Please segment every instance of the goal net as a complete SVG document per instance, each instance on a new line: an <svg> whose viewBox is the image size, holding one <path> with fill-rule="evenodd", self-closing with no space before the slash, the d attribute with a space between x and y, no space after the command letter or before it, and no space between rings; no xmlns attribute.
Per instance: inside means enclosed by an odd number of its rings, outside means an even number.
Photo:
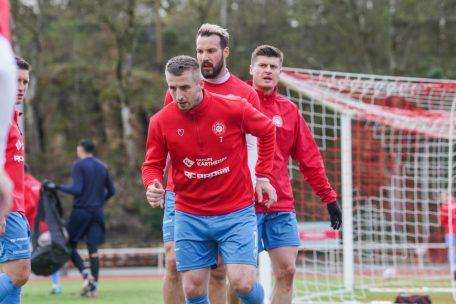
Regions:
<svg viewBox="0 0 456 304"><path fill-rule="evenodd" d="M327 175L343 208L343 228L340 233L329 230L327 210L302 178L295 163L289 161L302 243L299 253L293 303L331 303L361 300L375 292L439 291L453 292L452 272L456 269L448 262L448 251L440 211L443 203L449 200L451 209L454 189L456 152L455 131L456 81L356 74L286 68L281 75L281 82L288 98L297 104L312 132L324 159ZM453 212L448 213L449 230L456 229L452 224Z"/></svg>

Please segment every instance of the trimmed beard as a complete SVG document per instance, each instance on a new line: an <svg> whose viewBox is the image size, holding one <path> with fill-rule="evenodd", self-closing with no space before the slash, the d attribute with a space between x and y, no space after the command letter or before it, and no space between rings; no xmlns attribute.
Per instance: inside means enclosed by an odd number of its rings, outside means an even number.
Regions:
<svg viewBox="0 0 456 304"><path fill-rule="evenodd" d="M204 78L210 79L214 79L215 78L219 75L222 70L224 66L224 56L222 52L221 58L217 64L212 66L213 69L212 72L205 72L201 64L201 72Z"/></svg>

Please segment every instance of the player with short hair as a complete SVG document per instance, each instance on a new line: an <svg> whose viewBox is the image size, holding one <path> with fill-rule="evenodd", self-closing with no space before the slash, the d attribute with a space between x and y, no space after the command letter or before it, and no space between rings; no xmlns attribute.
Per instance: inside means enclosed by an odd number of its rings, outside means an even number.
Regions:
<svg viewBox="0 0 456 304"><path fill-rule="evenodd" d="M0 302L7 303L20 303L21 293L21 288L28 281L31 270L30 261L30 231L27 220L25 216L24 199L24 145L22 135L18 123L19 112L15 111L13 119L10 125L5 157L5 169L14 184L12 206L10 211L6 217L6 221L2 219L4 226L6 222L5 232L0 240L0 261L3 274L0 275ZM29 75L30 65L22 58L16 56L16 64L18 68L16 104L21 104L26 94L29 82Z"/></svg>
<svg viewBox="0 0 456 304"><path fill-rule="evenodd" d="M13 116L14 109L17 93L17 67L14 58L14 54L11 46L10 19L10 9L8 0L0 0L0 86L1 98L0 105L0 221L4 218L10 209L12 200L12 193L13 185L11 180L4 169L5 158L5 154L10 126L10 122ZM4 231L4 227L0 227L0 237Z"/></svg>
<svg viewBox="0 0 456 304"><path fill-rule="evenodd" d="M197 60L188 56L179 56L168 60L165 72L169 90L174 101L152 117L150 121L146 149L146 156L142 171L147 198L152 207L164 206L163 174L168 154L172 165L175 195L175 246L177 270L182 273L183 285L187 303L209 303L207 288L211 268L217 265L219 251L227 267L228 278L233 288L245 303L263 303L263 289L255 279L255 273L257 258L256 220L253 204L253 189L247 162L246 133L251 133L259 138L258 152L256 192L261 202L265 191L270 199L265 203L268 207L276 200L275 192L269 183L274 149L274 127L271 121L251 105L238 97L213 94L204 89Z"/></svg>
<svg viewBox="0 0 456 304"><path fill-rule="evenodd" d="M198 29L196 37L196 49L197 57L203 77L204 85L204 89L210 92L225 95L230 95L242 97L259 110L260 104L257 94L253 88L228 71L226 64L226 60L230 54L229 43L229 35L228 31L218 25L205 23ZM163 221L163 240L165 249L166 265L166 269L163 287L163 294L165 303L182 303L183 299L182 288L179 275L176 269L175 261L174 246L174 185L172 179L172 174L168 174L168 179ZM218 304L225 303L226 293L226 268L221 259L219 259L219 266L211 271L211 278L209 284L209 296L212 304ZM257 160L257 139L253 136L247 133L246 137L247 143L248 161L252 183L255 186L255 167ZM165 100L165 105L174 102L168 89ZM172 172L171 168L168 172Z"/></svg>
<svg viewBox="0 0 456 304"><path fill-rule="evenodd" d="M298 248L300 242L294 205L293 193L288 172L288 162L290 157L298 161L300 170L308 184L326 205L331 219L331 225L333 229L339 229L342 221L341 212L336 201L336 193L331 187L326 176L322 158L314 139L296 105L286 98L277 94L277 86L283 62L283 54L278 48L267 45L260 45L252 52L250 70L253 80L248 82L256 89L260 99L262 112L272 120L276 127L276 146L273 170L271 183L277 191L278 200L276 204L269 209L260 204L256 205L259 239L259 251L267 250L271 260L273 269L276 279L272 297L272 303L291 303L292 297L293 281L295 273Z"/></svg>
<svg viewBox="0 0 456 304"><path fill-rule="evenodd" d="M447 191L442 191L440 194L441 207L440 210L440 218L441 224L444 228L445 232L445 242L448 248L448 260L450 265L450 269L453 270L452 278L456 282L456 207L456 199L449 200L449 196Z"/></svg>

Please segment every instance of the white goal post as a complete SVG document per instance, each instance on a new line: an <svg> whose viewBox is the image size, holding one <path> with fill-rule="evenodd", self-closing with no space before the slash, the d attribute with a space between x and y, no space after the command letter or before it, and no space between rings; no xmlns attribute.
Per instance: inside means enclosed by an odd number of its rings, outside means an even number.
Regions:
<svg viewBox="0 0 456 304"><path fill-rule="evenodd" d="M311 224L328 221L326 209L303 180L294 162L289 162L298 216L301 227L302 244L298 258L298 269L294 290L294 303L333 303L363 300L369 292L418 290L455 292L453 278L454 266L448 262L448 251L440 211L442 204L448 202L451 209L455 188L455 133L456 81L334 72L303 69L285 68L281 75L282 93L297 104L316 140L322 154L329 180L336 190L343 209L343 224L342 235L336 238L339 246L334 246L334 239L322 237L315 242L315 235L321 236L330 233L315 230ZM449 211L447 224L452 232L453 213ZM261 277L270 276L270 270L261 270ZM442 193L446 193L447 201L442 200Z"/></svg>

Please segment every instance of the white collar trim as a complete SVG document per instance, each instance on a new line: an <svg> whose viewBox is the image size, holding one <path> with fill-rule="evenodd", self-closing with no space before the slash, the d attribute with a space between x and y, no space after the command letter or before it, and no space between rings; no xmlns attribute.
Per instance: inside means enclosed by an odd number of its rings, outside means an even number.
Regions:
<svg viewBox="0 0 456 304"><path fill-rule="evenodd" d="M218 78L212 79L204 78L203 76L204 81L213 84L221 84L226 82L230 78L230 74L228 70L229 69L226 69L226 73L222 76Z"/></svg>

